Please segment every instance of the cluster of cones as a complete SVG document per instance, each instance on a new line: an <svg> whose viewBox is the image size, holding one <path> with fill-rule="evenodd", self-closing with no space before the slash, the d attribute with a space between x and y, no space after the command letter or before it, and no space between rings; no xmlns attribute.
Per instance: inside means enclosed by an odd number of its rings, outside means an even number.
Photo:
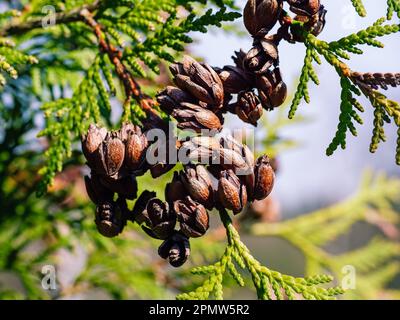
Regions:
<svg viewBox="0 0 400 320"><path fill-rule="evenodd" d="M209 228L209 209L230 210L235 214L239 214L248 203L266 198L272 190L275 176L267 154L255 159L247 146L231 137L218 138L214 135L222 129L224 112L236 113L242 121L255 125L262 115L264 109L270 110L281 105L286 98L287 89L280 73L278 47L280 39L285 38L291 41L301 41L301 37L292 31L284 21L283 0L249 0L244 11L244 24L254 39L253 47L247 52L236 52L234 58L235 65L216 69L186 56L181 63L175 63L170 67L176 86L169 86L156 96L162 110L176 119L180 129L203 133L176 144L179 154L186 154L186 162L181 161L184 170L174 172L174 178L165 186L165 201L157 198L155 192L145 191L137 198L137 177L150 170L153 177L158 177L173 168L175 164L170 162L151 164L147 161L146 152L153 146L140 127L125 123L119 131L110 131L92 124L82 139L82 148L92 173L85 178L87 191L91 200L96 204L96 224L100 233L108 237L117 236L129 220L138 223L149 236L163 241L159 248L159 255L175 267L182 265L191 253L189 239L203 236ZM303 22L315 35L323 29L325 12L318 0L287 0L291 10L297 14L296 19ZM279 20L282 25L277 34L267 35ZM137 199L133 210L128 209L126 199ZM231 102L236 95L236 102Z"/></svg>
<svg viewBox="0 0 400 320"><path fill-rule="evenodd" d="M122 232L124 227L129 220L140 224L145 232L153 238L164 240L159 250L160 256L168 259L172 266L179 266L185 262L190 252L189 239L203 236L209 228L209 214L207 210L226 208L237 214L250 202L266 198L272 190L274 182L274 172L266 155L255 160L248 147L231 137L222 138L198 136L180 143L180 148L184 149L188 162L180 172L176 171L172 180L165 188L165 201L159 200L154 192L144 191L136 201L133 211L128 209L126 199L137 199L137 186L136 177L143 174L152 167L146 160L146 152L150 146L145 134L136 126L125 123L119 131L110 131L92 124L82 139L82 148L91 171L90 176L85 177L86 188L90 198L96 205L96 225L101 234L111 238Z"/></svg>

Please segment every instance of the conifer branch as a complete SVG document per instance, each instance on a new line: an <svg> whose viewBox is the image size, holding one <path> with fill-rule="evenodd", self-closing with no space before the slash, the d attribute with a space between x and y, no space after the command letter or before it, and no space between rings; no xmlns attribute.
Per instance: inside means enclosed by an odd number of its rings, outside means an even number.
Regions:
<svg viewBox="0 0 400 320"><path fill-rule="evenodd" d="M20 35L35 29L43 27L43 17L37 17L39 18L34 18L27 21L23 22L17 20L10 23L6 25L0 29L0 36L13 36ZM92 3L76 8L66 12L58 12L54 14L54 18L57 24L63 24L80 21L83 21L81 13L84 9L93 12L99 8L101 4L101 0L97 0Z"/></svg>
<svg viewBox="0 0 400 320"><path fill-rule="evenodd" d="M328 275L315 275L305 278L297 278L287 275L285 275L261 265L259 261L252 256L249 250L241 240L239 235L232 223L232 221L225 209L219 209L220 217L226 230L228 244L223 255L219 261L212 265L194 268L192 274L208 275L208 279L199 287L193 291L178 295L177 299L185 300L192 299L207 299L212 295L218 300L223 298L223 290L222 283L227 270L233 278L240 286L244 286L244 280L241 274L237 271L237 266L249 272L257 294L258 299L267 300L275 299L278 300L287 299L291 300L300 298L321 300L332 299L336 296L345 293L341 287L326 288L319 286L330 282L334 279Z"/></svg>
<svg viewBox="0 0 400 320"><path fill-rule="evenodd" d="M346 149L346 135L348 130L353 136L357 136L356 123L363 125L363 121L357 112L364 112L364 109L355 96L364 95L371 103L374 108L375 119L370 151L375 153L380 142L385 141L384 124L393 121L396 126L400 127L400 107L398 103L389 99L377 89L387 90L389 86L396 87L400 85L400 77L398 73L361 73L353 71L344 61L350 59L350 54L362 54L363 52L357 45L367 45L382 48L383 44L375 38L399 32L400 28L399 24L392 24L384 25L386 18L380 18L371 26L354 34L342 38L336 41L328 42L319 39L305 29L302 22L292 26L293 30L303 37L306 48L306 55L300 78L300 82L296 91L289 114L289 118L293 118L302 98L309 104L310 100L308 92L308 83L311 79L317 86L319 83L312 65L313 60L318 63L320 55L335 69L340 79L341 90L341 99L339 123L336 134L326 151L327 155L332 155L339 146ZM400 154L397 147L396 154L396 163L400 165Z"/></svg>

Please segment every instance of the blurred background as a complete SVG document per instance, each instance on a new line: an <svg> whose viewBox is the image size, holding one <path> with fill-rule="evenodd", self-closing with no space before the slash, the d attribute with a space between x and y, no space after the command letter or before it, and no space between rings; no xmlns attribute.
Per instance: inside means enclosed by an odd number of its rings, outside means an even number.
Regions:
<svg viewBox="0 0 400 320"><path fill-rule="evenodd" d="M375 155L368 152L372 132L373 109L368 107L363 115L364 125L357 128L360 135L356 138L348 136L347 150L337 150L333 156L327 158L325 151L335 133L339 115L340 89L338 76L328 64L324 63L316 68L321 82L320 86L309 85L311 104L302 103L294 120L287 119L289 101L278 110L264 115L262 123L256 130L256 152L273 155L277 168L277 179L273 193L267 200L254 204L235 220L243 240L259 260L270 268L295 276L303 276L318 273L332 273L339 285L349 276L356 275L353 285L343 298L348 299L400 299L399 237L400 187L400 168L394 164L397 134L395 126L388 126L386 132L388 141L382 144ZM193 289L205 279L188 273L191 267L215 262L224 250L224 232L214 218L211 231L205 238L192 240L192 255L189 263L179 270L172 269L155 253L159 241L147 239L138 227L132 226L118 239L106 239L97 234L93 221L95 207L88 202L82 180L83 160L77 151L48 194L38 199L33 192L40 155L31 153L28 146L31 140L37 144L33 133L35 126L40 126L40 114L33 112L27 116L23 98L10 95L14 110L2 118L15 123L1 129L1 186L0 203L5 214L0 215L0 297L6 299L61 299L112 298L122 299L173 298L178 293ZM231 31L212 30L207 33L190 35L196 40L188 50L214 67L232 64L232 53L241 48L247 51L251 46L251 38L242 35L244 31L239 20ZM365 19L358 17L349 1L324 0L328 12L326 28L319 38L332 41L371 25L375 21L386 14L386 9L379 1L364 0L368 15ZM353 57L349 65L353 70L364 72L394 72L400 69L398 54L400 43L395 35L382 38L385 49L365 48L365 55ZM305 51L303 45L282 43L280 47L280 66L290 94L296 90ZM240 288L227 278L225 297L236 299L253 299L257 296L251 286ZM163 186L173 177L170 173L154 183L149 176L139 177L139 188L143 190L150 186L163 197ZM43 268L47 265L54 266L57 273L57 290L47 290L42 288ZM226 124L231 130L244 125L233 116L228 116ZM388 89L388 97L400 102L400 90ZM245 1L238 1L238 6L244 6ZM367 101L361 100L366 107L370 105Z"/></svg>

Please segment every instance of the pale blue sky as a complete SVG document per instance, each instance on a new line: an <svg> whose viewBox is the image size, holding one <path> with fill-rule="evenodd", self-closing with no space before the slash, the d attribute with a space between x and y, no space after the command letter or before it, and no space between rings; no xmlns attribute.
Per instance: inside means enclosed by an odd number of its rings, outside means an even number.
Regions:
<svg viewBox="0 0 400 320"><path fill-rule="evenodd" d="M373 155L368 152L372 128L372 108L365 102L367 111L362 115L365 124L358 128L359 138L349 136L347 150L338 150L333 157L325 157L325 150L334 135L338 119L340 89L337 76L330 66L325 63L317 69L321 82L319 87L310 84L311 105L302 103L299 109L299 113L314 120L310 123L294 126L283 131L283 136L296 137L304 143L304 147L286 153L281 156L281 172L274 192L280 200L286 216L301 211L306 207L331 203L348 196L357 186L362 172L367 168L372 168L378 171L384 170L390 174L400 175L400 167L395 165L395 151L396 131L393 125L387 128L388 142L381 145L377 153ZM364 0L368 14L368 18L360 18L355 15L349 0L323 0L328 11L326 28L319 38L331 41L370 25L386 13L386 1ZM251 45L251 38L239 38L218 32L212 32L195 36L199 41L190 48L196 54L204 57L210 65L220 66L233 63L230 58L234 50L241 48L248 50ZM349 64L352 69L362 71L400 71L399 52L399 36L388 36L383 38L385 49L365 48L365 55L354 57ZM301 44L291 45L284 43L280 48L281 68L290 91L295 90L304 55L304 48ZM400 88L389 91L389 96L395 100L400 101ZM233 118L229 123L232 127L244 125ZM242 5L246 1L239 1ZM397 17L393 21L398 21Z"/></svg>

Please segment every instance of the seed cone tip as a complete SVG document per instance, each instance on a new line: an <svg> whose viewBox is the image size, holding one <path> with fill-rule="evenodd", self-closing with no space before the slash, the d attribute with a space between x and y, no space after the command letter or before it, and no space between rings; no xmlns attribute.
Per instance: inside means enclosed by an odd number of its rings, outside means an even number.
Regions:
<svg viewBox="0 0 400 320"><path fill-rule="evenodd" d="M114 224L110 221L109 221L104 220L97 223L97 228L100 234L104 235L103 236L111 238L117 236L120 232L119 228Z"/></svg>

